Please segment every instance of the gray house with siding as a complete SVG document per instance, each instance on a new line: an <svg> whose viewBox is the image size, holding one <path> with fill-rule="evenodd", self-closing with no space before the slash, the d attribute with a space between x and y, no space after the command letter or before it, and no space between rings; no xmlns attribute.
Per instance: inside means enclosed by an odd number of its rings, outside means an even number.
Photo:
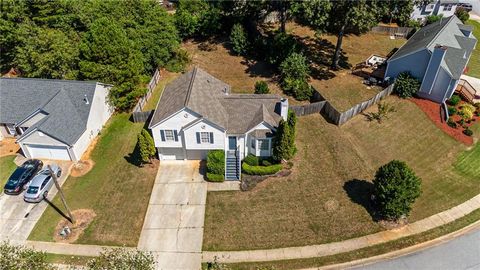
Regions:
<svg viewBox="0 0 480 270"><path fill-rule="evenodd" d="M475 48L477 40L472 34L473 26L465 25L455 16L451 16L440 20L424 27L418 31L397 51L387 60L387 66L385 74L385 79L390 78L396 78L400 73L408 71L415 77L421 81L421 85L418 96L440 103L451 97L454 92L471 56L472 52Z"/></svg>

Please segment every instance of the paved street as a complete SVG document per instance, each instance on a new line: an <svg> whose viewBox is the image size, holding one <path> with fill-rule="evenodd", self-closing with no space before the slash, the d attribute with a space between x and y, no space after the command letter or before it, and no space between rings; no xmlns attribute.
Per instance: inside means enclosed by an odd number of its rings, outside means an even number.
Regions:
<svg viewBox="0 0 480 270"><path fill-rule="evenodd" d="M157 260L157 269L173 270L180 269L197 270L201 268L201 253L203 234L205 206L207 191L207 185L199 171L199 161L162 161L155 181L138 246L139 249L153 252Z"/></svg>
<svg viewBox="0 0 480 270"><path fill-rule="evenodd" d="M7 195L3 194L3 188L0 197L0 241L7 240L15 244L24 244L36 223L48 206L47 202L43 201L37 204L31 203L27 203L23 201L23 193L17 196ZM59 179L59 184L62 185L68 176L69 168L72 163L70 162L56 162L62 169L62 175ZM58 191L54 185L50 191L47 198L51 200ZM45 167L49 162L45 161Z"/></svg>
<svg viewBox="0 0 480 270"><path fill-rule="evenodd" d="M393 270L415 270L419 269L426 270L469 270L480 269L480 229L477 230L450 241L434 247L394 259L380 262L362 267L358 267L353 269L374 270L382 270L386 269Z"/></svg>

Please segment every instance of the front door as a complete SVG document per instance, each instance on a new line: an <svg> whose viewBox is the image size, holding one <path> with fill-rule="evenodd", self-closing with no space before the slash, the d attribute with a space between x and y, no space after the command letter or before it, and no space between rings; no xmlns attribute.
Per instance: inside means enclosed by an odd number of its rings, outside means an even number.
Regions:
<svg viewBox="0 0 480 270"><path fill-rule="evenodd" d="M237 146L237 140L235 136L229 136L228 139L229 144L229 148L227 149L232 150L236 150Z"/></svg>

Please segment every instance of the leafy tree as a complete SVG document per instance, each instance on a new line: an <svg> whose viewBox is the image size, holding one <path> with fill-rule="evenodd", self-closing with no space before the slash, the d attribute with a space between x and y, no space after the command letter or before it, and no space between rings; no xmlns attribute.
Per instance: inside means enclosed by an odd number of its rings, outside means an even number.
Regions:
<svg viewBox="0 0 480 270"><path fill-rule="evenodd" d="M378 4L382 9L381 12L383 15L383 21L390 23L394 20L400 26L406 26L409 24L411 13L413 12L415 4L415 0L392 0L388 1L379 1Z"/></svg>
<svg viewBox="0 0 480 270"><path fill-rule="evenodd" d="M105 269L114 270L128 270L132 269L141 270L151 270L155 269L155 262L154 258L152 254L137 250L133 251L120 248L116 249L105 250L99 254L101 255L94 258L87 263L87 270L101 270Z"/></svg>
<svg viewBox="0 0 480 270"><path fill-rule="evenodd" d="M268 40L267 49L266 47L267 62L277 67L289 56L293 53L299 52L299 46L293 36L289 34L281 32L276 32L273 37Z"/></svg>
<svg viewBox="0 0 480 270"><path fill-rule="evenodd" d="M457 8L455 12L455 14L464 24L469 20L470 16L468 11L462 8Z"/></svg>
<svg viewBox="0 0 480 270"><path fill-rule="evenodd" d="M232 28L230 36L230 41L232 44L232 48L235 53L239 55L243 55L246 53L248 45L248 38L246 33L242 25L240 24L235 24Z"/></svg>
<svg viewBox="0 0 480 270"><path fill-rule="evenodd" d="M0 269L5 269L28 270L32 269L41 270L52 270L56 268L47 262L47 254L43 252L39 252L32 249L28 248L22 246L10 245L6 242L0 243Z"/></svg>
<svg viewBox="0 0 480 270"><path fill-rule="evenodd" d="M273 159L277 161L287 160L291 159L294 155L296 151L295 140L296 116L293 111L289 110L287 121L281 120L277 129L276 135L274 139L273 154Z"/></svg>
<svg viewBox="0 0 480 270"><path fill-rule="evenodd" d="M443 18L443 14L438 14L440 15L431 15L426 17L426 21L425 23L426 25L431 24L440 20Z"/></svg>
<svg viewBox="0 0 480 270"><path fill-rule="evenodd" d="M156 150L153 139L149 132L145 129L142 129L141 133L139 134L138 135L138 143L141 160L142 163L149 163L151 162L151 158L155 156L156 152Z"/></svg>
<svg viewBox="0 0 480 270"><path fill-rule="evenodd" d="M220 10L213 5L210 5L209 2L202 0L180 0L178 3L177 9L174 16L175 20L175 24L182 38L187 38L197 36L201 36L206 37L214 34L218 32L221 26L220 20L221 18Z"/></svg>
<svg viewBox="0 0 480 270"><path fill-rule="evenodd" d="M264 81L257 81L255 84L255 94L268 94L269 92L268 84Z"/></svg>
<svg viewBox="0 0 480 270"><path fill-rule="evenodd" d="M307 64L306 59L302 54L294 53L287 57L280 67L282 80L282 85L283 89L287 94L292 95L298 100L307 100L312 96L313 92L312 88L309 85L307 80L309 75L309 68Z"/></svg>
<svg viewBox="0 0 480 270"><path fill-rule="evenodd" d="M421 195L421 179L415 175L412 169L407 166L405 162L394 160L378 168L375 177L373 181L375 198L377 204L380 212L383 217L390 220L395 220L400 218L409 214L413 203Z"/></svg>
<svg viewBox="0 0 480 270"><path fill-rule="evenodd" d="M71 31L67 37L66 33L55 29L41 28L37 27L32 23L25 23L20 25L17 31L19 45L17 45L15 54L14 63L24 76L29 77L56 79L75 79L77 75L78 51L77 45L78 41L78 37Z"/></svg>
<svg viewBox="0 0 480 270"><path fill-rule="evenodd" d="M386 103L379 102L377 105L378 112L371 112L366 114L367 118L370 121L374 121L375 119L378 123L382 123L383 119L388 117L389 114L396 111L395 107L390 104L385 102Z"/></svg>
<svg viewBox="0 0 480 270"><path fill-rule="evenodd" d="M404 72L399 74L395 81L394 91L399 97L404 98L408 98L413 96L419 89L421 84L419 80L414 77L408 72Z"/></svg>

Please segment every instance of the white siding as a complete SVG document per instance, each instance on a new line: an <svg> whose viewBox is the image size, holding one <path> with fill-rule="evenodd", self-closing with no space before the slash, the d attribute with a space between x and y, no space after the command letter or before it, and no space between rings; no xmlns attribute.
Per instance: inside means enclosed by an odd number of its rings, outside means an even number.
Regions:
<svg viewBox="0 0 480 270"><path fill-rule="evenodd" d="M174 148L183 147L183 134L181 131L183 127L194 121L198 119L198 117L196 114L185 108L180 111L161 123L151 129L156 147L169 148L167 147ZM162 142L161 137L161 130L177 130L178 136L178 141L170 141Z"/></svg>
<svg viewBox="0 0 480 270"><path fill-rule="evenodd" d="M203 120L189 127L183 131L184 136L185 148L188 150L199 149L197 150L204 149L225 149L225 132L222 130L210 124L207 121ZM214 142L212 143L197 143L196 132L213 132Z"/></svg>

